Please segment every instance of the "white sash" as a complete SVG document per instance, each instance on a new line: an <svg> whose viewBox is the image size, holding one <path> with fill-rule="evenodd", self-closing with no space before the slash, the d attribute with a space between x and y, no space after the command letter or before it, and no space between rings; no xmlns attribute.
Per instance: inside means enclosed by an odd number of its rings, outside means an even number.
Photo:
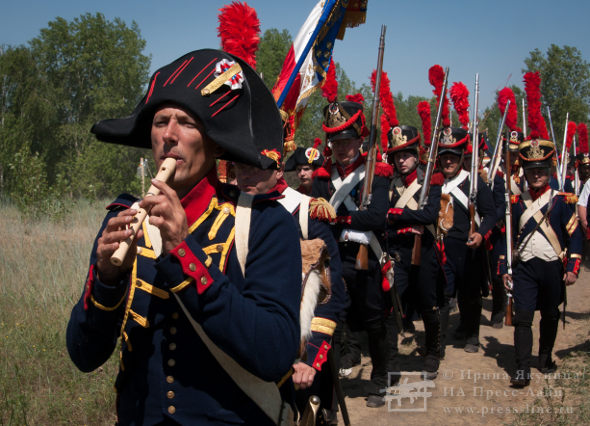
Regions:
<svg viewBox="0 0 590 426"><path fill-rule="evenodd" d="M307 219L309 215L309 204L312 198L289 187L287 187L283 192L284 197L277 201L290 213L293 214L299 205L300 209L299 216L299 223L304 241L308 239L308 223Z"/></svg>
<svg viewBox="0 0 590 426"><path fill-rule="evenodd" d="M422 186L423 185L419 184L417 179L412 182L409 187L406 188L398 177L394 182L396 190L400 196L396 203L394 207L397 208L402 208L407 207L411 210L418 210L419 206L417 201L413 197ZM434 226L431 224L425 226L425 228L429 230L434 237L435 234L436 236Z"/></svg>
<svg viewBox="0 0 590 426"><path fill-rule="evenodd" d="M521 217L519 223L519 230L520 232L532 216L539 225L539 229L543 232L544 236L550 244L557 256L562 260L566 252L562 248L558 238L552 227L548 224L548 220L544 220L544 216L541 210L547 204L552 201L555 194L554 190L549 190L536 200L533 201L528 191L522 194L521 197L527 208ZM520 251L525 247L519 247ZM523 237L523 244L525 240Z"/></svg>
<svg viewBox="0 0 590 426"><path fill-rule="evenodd" d="M350 198L349 195L352 190L365 176L365 166L363 164L351 173L342 181L335 166L333 169L331 178L335 191L329 201L336 211L346 197Z"/></svg>
<svg viewBox="0 0 590 426"><path fill-rule="evenodd" d="M469 200L466 194L461 190L457 187L468 177L469 177L470 173L462 169L456 176L447 182L443 183L442 192L444 194L450 194L468 211ZM475 215L475 222L479 227L481 220L478 212L476 210Z"/></svg>
<svg viewBox="0 0 590 426"><path fill-rule="evenodd" d="M334 185L335 191L330 200L330 204L334 207L335 211L343 202L348 211L357 211L358 207L354 202L350 196L350 192L365 176L365 169L364 165L362 165L342 180L339 176L338 172L335 167L332 171L332 184ZM345 230L349 235L357 233L365 236L361 239L366 239L369 245L378 259L381 259L383 252L377 239L372 231L365 231ZM351 238L352 242L357 238Z"/></svg>

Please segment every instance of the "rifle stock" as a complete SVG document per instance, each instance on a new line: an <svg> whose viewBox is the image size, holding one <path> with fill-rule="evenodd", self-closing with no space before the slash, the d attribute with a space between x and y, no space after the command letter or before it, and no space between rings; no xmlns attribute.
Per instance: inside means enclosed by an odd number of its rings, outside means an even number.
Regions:
<svg viewBox="0 0 590 426"><path fill-rule="evenodd" d="M505 181L505 227L506 253L506 258L508 275L512 276L512 259L513 255L512 238L512 228L511 205L511 168L510 151L507 143L504 148L505 150L505 171L504 175ZM507 298L507 302L505 318L505 325L509 326L513 326L513 305L512 290L506 290Z"/></svg>
<svg viewBox="0 0 590 426"><path fill-rule="evenodd" d="M377 156L377 147L376 143L378 119L379 93L381 82L381 76L383 65L383 61L385 38L386 26L382 24L379 45L378 58L376 74L375 89L372 107L371 127L369 137L369 142L366 165L366 171L361 202L359 210L366 210L371 202L373 181ZM358 270L368 270L368 246L361 244L356 258L355 267Z"/></svg>
<svg viewBox="0 0 590 426"><path fill-rule="evenodd" d="M427 203L431 179L434 169L434 164L436 159L438 148L438 135L442 113L442 111L448 83L449 68L447 67L445 70L443 85L439 102L434 130L432 134L428 159L424 179L419 197L418 206L419 209L424 208ZM422 237L419 233L414 236L414 243L412 251L411 264L414 265L419 266L421 262L421 251Z"/></svg>

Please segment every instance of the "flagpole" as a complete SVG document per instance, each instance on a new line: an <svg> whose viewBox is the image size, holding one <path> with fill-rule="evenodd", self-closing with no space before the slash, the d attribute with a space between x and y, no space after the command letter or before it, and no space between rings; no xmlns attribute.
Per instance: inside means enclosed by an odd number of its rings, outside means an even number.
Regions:
<svg viewBox="0 0 590 426"><path fill-rule="evenodd" d="M334 0L331 6L327 3L317 24L300 57L296 64L294 69L289 78L277 102L277 107L281 107L296 77L312 46L315 42L321 28L322 28L328 17L334 8L339 2L339 0Z"/></svg>

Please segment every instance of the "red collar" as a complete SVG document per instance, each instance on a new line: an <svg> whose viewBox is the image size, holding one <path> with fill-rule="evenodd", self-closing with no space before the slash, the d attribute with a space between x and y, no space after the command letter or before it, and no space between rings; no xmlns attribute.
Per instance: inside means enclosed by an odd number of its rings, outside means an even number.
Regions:
<svg viewBox="0 0 590 426"><path fill-rule="evenodd" d="M270 193L274 191L276 191L282 194L288 186L284 178L279 178L275 186L268 191L268 193Z"/></svg>
<svg viewBox="0 0 590 426"><path fill-rule="evenodd" d="M360 152L356 160L352 163L344 167L343 168L340 164L336 163L336 165L339 175L343 178L347 177L348 175L362 165L365 161L365 158Z"/></svg>
<svg viewBox="0 0 590 426"><path fill-rule="evenodd" d="M550 188L549 184L544 184L546 185L538 190L534 190L533 188L529 188L529 192L531 196L533 201L534 201L540 197L542 195L548 190L550 189Z"/></svg>
<svg viewBox="0 0 590 426"><path fill-rule="evenodd" d="M402 175L401 178L403 182L405 187L408 187L411 183L412 185L413 181L417 179L417 168L413 170L413 171L406 175Z"/></svg>
<svg viewBox="0 0 590 426"><path fill-rule="evenodd" d="M216 195L219 184L216 168L214 166L211 171L189 191L187 195L180 200L187 216L187 222L189 227L206 211L210 204L211 199Z"/></svg>

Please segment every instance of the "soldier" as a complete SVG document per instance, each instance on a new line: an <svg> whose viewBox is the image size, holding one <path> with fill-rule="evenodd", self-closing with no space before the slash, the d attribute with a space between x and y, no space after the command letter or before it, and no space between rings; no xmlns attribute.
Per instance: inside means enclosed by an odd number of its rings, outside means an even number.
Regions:
<svg viewBox="0 0 590 426"><path fill-rule="evenodd" d="M288 159L285 164L284 171L286 172L295 171L300 182L300 184L296 191L306 195L311 195L313 172L323 164L324 158L317 148L321 143L320 139L316 138L312 147L298 147Z"/></svg>
<svg viewBox="0 0 590 426"><path fill-rule="evenodd" d="M328 295L318 302L318 297L312 298L306 296L307 291L312 291L312 282L307 283L300 307L301 317L302 343L304 347L298 361L293 366L293 381L298 391L296 395L298 409L302 413L311 395L319 395L321 404L318 422L332 423L336 418L336 406L333 400L333 387L338 377L333 377L336 365L326 365L328 354L332 347L332 337L337 324L343 320L346 307L350 303L342 279L342 265L338 251L338 246L328 223L334 216L333 208L324 200L311 198L289 187L284 179L282 168L266 170L236 162L235 166L238 188L251 194L276 194L278 202L290 212L299 228L300 238L308 241L318 238L323 241L329 256L329 278Z"/></svg>
<svg viewBox="0 0 590 426"><path fill-rule="evenodd" d="M490 321L493 328L502 328L506 304L506 292L501 277L498 275L497 266L500 254L500 247L504 240L502 228L502 219L505 213L504 181L502 173L498 172L488 182L488 173L484 168L480 168L480 175L492 191L496 219L496 223L490 232L484 236L484 243L482 247L485 269L485 273L488 278L490 288L485 286L481 289L484 297L488 295L490 290L492 294L492 311ZM488 148L487 141L487 134L483 133L480 138L479 149L479 159ZM471 144L469 144L465 153L464 168L469 169L471 162Z"/></svg>
<svg viewBox="0 0 590 426"><path fill-rule="evenodd" d="M462 169L464 151L469 139L467 131L461 128L445 127L441 133L438 154L439 167L445 178L441 194L448 194L452 197L453 215L452 227L445 233L444 244L447 262L443 265L447 282L445 290L446 303L441 312L441 323L444 328L448 323L448 300L456 295L460 312L461 321L455 334L456 338L466 341L464 351L471 353L479 351L479 328L482 305L482 288L486 288L485 275L480 272L485 268L483 252L478 249L482 243L485 235L491 230L496 221L496 213L491 191L479 175L475 177L478 181L478 190L475 201L475 210L479 217L474 218L479 224L475 232L470 232L469 193L471 178L468 172ZM443 327L443 338L446 333Z"/></svg>
<svg viewBox="0 0 590 426"><path fill-rule="evenodd" d="M552 141L534 138L521 143L519 150L529 190L512 199L512 223L515 259L512 277L506 273L505 261L501 261L500 268L503 274L503 279L508 288L512 287L514 302L514 341L517 369L511 380L511 385L518 388L529 385L530 381L532 342L532 324L535 310L541 310L538 367L542 373L554 372L556 368L551 355L557 332L559 317L559 305L564 299L565 286L573 284L576 280L580 263L582 243L582 236L576 215L572 208L573 197L558 192L550 188L549 184L554 146Z"/></svg>
<svg viewBox="0 0 590 426"><path fill-rule="evenodd" d="M368 335L369 350L372 362L371 382L368 390L367 407L378 407L384 405L384 390L387 385L387 362L389 358L389 343L387 339L386 321L390 306L389 298L383 289L380 264L381 248L380 239L384 231L388 204L388 192L392 169L390 165L380 162L376 163L371 202L366 209L359 209L365 179L368 172L365 168L366 157L360 151L364 138L368 135L363 112L362 97L358 96L347 96L347 101L339 102L332 98L329 105L325 107L323 127L333 154L314 174L312 195L329 199L337 214L337 220L332 230L339 244L339 250L343 266L343 277L351 299L351 305L347 314L347 323L352 331L365 331ZM357 268L357 255L369 247L368 268ZM360 360L360 346L354 345L348 361ZM348 366L343 359L340 367L351 367L352 363Z"/></svg>
<svg viewBox="0 0 590 426"><path fill-rule="evenodd" d="M435 238L435 225L439 215L441 187L444 179L441 173L435 173L431 178L427 204L423 207L419 207L420 192L424 182L424 170L419 167L419 146L420 136L416 128L411 126L402 125L393 127L388 134L390 147L387 151L387 161L394 165L396 173L392 182L390 208L388 212L387 247L388 252L395 260L394 267L395 285L399 294L411 304L421 316L424 323L425 335L424 368L424 378L431 380L436 378L441 356L440 340L439 293L437 289L437 282L440 269L438 250ZM396 330L393 339L395 356L397 353L397 333L402 330ZM415 258L413 251L415 244L419 245L419 258Z"/></svg>
<svg viewBox="0 0 590 426"><path fill-rule="evenodd" d="M252 234L249 239L246 269L241 269L234 237L238 188L219 185L215 164L217 158L247 163L265 169L276 168L282 152L282 124L275 101L257 73L245 61L221 51L204 48L187 54L158 70L152 77L146 94L129 117L98 122L91 130L102 141L151 148L157 165L169 158L176 159L176 170L169 183L151 181L162 193L144 198L138 206L150 212L121 267L108 261L115 250L132 232L127 228L138 209L135 198L124 194L111 204L92 251L88 275L81 298L72 311L67 331L67 347L74 364L83 371L92 371L107 361L121 336L120 370L116 381L118 424L190 424L223 423L275 424L285 415L276 384L289 372L298 347L301 258L297 228L284 208L273 200L259 199L251 207ZM279 388L284 399L292 400L292 384L289 380ZM252 392L251 385L265 386L264 394ZM226 369L231 363L238 371Z"/></svg>

